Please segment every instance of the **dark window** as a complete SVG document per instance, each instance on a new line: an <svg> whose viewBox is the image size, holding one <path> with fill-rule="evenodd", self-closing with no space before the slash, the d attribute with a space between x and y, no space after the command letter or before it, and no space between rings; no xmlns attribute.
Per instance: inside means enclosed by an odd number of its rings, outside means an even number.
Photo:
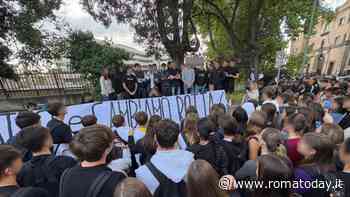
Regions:
<svg viewBox="0 0 350 197"><path fill-rule="evenodd" d="M323 39L321 43L321 44L320 48L324 48L325 40Z"/></svg>
<svg viewBox="0 0 350 197"><path fill-rule="evenodd" d="M327 72L327 75L331 75L334 67L334 62L330 62Z"/></svg>
<svg viewBox="0 0 350 197"><path fill-rule="evenodd" d="M341 17L339 21L339 26L343 25L344 21L344 17Z"/></svg>
<svg viewBox="0 0 350 197"><path fill-rule="evenodd" d="M340 36L337 36L335 39L335 45L338 45L339 43Z"/></svg>

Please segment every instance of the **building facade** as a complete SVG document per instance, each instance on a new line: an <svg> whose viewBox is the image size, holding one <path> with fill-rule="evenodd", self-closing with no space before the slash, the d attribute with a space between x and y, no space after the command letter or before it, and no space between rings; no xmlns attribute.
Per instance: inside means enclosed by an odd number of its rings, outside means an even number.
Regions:
<svg viewBox="0 0 350 197"><path fill-rule="evenodd" d="M308 56L308 65L304 65L304 73L315 73L321 75L341 75L350 74L350 0L347 0L343 5L337 8L333 20L329 22L324 19L320 19L314 30L316 32L311 37L309 41ZM303 54L306 41L304 35L302 35L297 38L294 38L291 42L290 54L297 55Z"/></svg>

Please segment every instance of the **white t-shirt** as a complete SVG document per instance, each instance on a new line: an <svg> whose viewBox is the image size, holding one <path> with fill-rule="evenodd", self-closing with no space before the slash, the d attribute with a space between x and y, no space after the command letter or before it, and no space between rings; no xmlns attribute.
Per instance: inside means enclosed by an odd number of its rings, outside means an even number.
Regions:
<svg viewBox="0 0 350 197"><path fill-rule="evenodd" d="M107 80L103 78L105 77L101 76L100 78L101 94L101 95L105 96L109 96L111 93L115 92L112 86L112 83L110 79L107 79Z"/></svg>

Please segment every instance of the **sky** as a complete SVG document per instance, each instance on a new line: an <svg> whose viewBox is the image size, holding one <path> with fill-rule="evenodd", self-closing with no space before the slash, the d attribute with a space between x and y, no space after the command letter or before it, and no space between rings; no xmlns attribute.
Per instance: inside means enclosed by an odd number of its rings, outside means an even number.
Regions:
<svg viewBox="0 0 350 197"><path fill-rule="evenodd" d="M56 14L61 17L70 24L73 29L88 30L92 32L97 39L102 39L106 38L111 39L116 43L128 45L138 49L142 49L143 47L134 42L134 36L133 38L134 31L129 25L125 24L119 24L113 23L110 27L106 28L101 24L95 21L82 7L79 2L81 0L63 0L63 4L60 9Z"/></svg>
<svg viewBox="0 0 350 197"><path fill-rule="evenodd" d="M88 30L95 34L95 38L100 39L106 38L111 39L116 43L123 44L142 50L144 48L138 44L134 42L134 36L133 38L134 31L129 25L125 24L120 24L112 23L110 27L106 28L102 25L94 20L86 11L82 9L82 7L79 2L81 0L63 0L63 4L60 9L57 13L57 15L65 19L65 21L69 23L73 29ZM330 7L334 8L344 3L347 0L324 0Z"/></svg>
<svg viewBox="0 0 350 197"><path fill-rule="evenodd" d="M342 4L347 0L324 0L324 2L328 4L332 7L334 8L341 5Z"/></svg>

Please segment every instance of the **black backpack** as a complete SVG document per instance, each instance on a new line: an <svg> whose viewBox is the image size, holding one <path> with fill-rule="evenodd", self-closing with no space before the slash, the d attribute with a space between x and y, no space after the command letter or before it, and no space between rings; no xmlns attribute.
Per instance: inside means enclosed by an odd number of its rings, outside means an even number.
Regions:
<svg viewBox="0 0 350 197"><path fill-rule="evenodd" d="M226 175L225 170L221 169L222 164L221 166L222 158L221 159L220 155L226 155L225 151L221 145L217 144L215 143L217 142L209 142L210 148L211 149L202 149L194 150L193 152L195 160L201 159L206 161L209 162L219 175ZM210 151L212 152L207 152Z"/></svg>
<svg viewBox="0 0 350 197"><path fill-rule="evenodd" d="M29 188L21 188L19 189L14 193L11 195L9 196L12 197L23 197L28 195L30 191Z"/></svg>
<svg viewBox="0 0 350 197"><path fill-rule="evenodd" d="M180 183L176 183L171 180L167 177L161 172L150 162L149 162L145 164L151 172L155 177L158 180L159 184L158 188L155 191L153 197L186 197L186 185L183 179Z"/></svg>
<svg viewBox="0 0 350 197"><path fill-rule="evenodd" d="M31 168L33 173L32 174L33 178L35 181L32 186L42 188L48 191L49 192L53 192L57 193L58 191L59 179L59 175L54 174L50 168L51 163L52 163L56 157L52 156L50 157L44 161L39 163L34 163L33 160L29 161L26 166L27 168Z"/></svg>
<svg viewBox="0 0 350 197"><path fill-rule="evenodd" d="M52 151L53 155L57 155L59 149L61 145L61 143L57 144L56 143L54 147L53 145L53 150ZM51 129L51 133L54 133L55 132L57 128L59 128L63 123L62 124L58 124L54 127Z"/></svg>
<svg viewBox="0 0 350 197"><path fill-rule="evenodd" d="M87 197L98 197L103 187L107 181L113 174L113 172L111 171L103 171L98 175L89 188L88 192L86 196ZM63 173L61 177L61 179L59 187L59 197L63 197L64 185L65 180L67 180L72 169L66 169Z"/></svg>
<svg viewBox="0 0 350 197"><path fill-rule="evenodd" d="M33 197L31 196L40 197L47 197L50 195L44 190L38 190L37 188L29 187L25 187L23 188L19 188L16 192L9 196L10 197L29 197L27 196Z"/></svg>
<svg viewBox="0 0 350 197"><path fill-rule="evenodd" d="M243 165L246 160L247 145L243 142L238 146L235 145L234 142L230 142L233 144L230 147L224 144L222 144L222 146L228 158L228 160L229 162L227 171L228 169L229 174L234 175L235 175L236 171L240 169Z"/></svg>

